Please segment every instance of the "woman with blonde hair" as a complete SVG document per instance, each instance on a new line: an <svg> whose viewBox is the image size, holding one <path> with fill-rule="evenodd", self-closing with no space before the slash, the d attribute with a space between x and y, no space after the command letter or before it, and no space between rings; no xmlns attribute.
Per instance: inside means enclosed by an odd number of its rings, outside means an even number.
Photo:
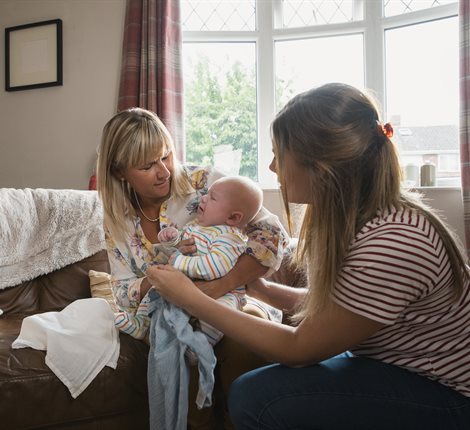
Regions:
<svg viewBox="0 0 470 430"><path fill-rule="evenodd" d="M167 257L158 246L158 233L166 227L180 228L196 218L199 202L213 182L223 176L213 168L183 165L175 158L172 139L168 131L156 114L141 108L133 108L115 114L104 126L97 164L97 188L103 204L106 239L113 283L113 292L120 310L130 314L134 313L151 288L146 272L148 268L167 261ZM288 237L278 218L262 207L258 214L249 224L247 250L238 260L233 269L223 277L212 281L199 283L200 291L215 299L279 268ZM217 356L222 389L227 390L234 378L266 362L230 339L223 339L216 347L215 352ZM213 428L213 410L197 410L194 400L189 402L189 423L192 429ZM252 301L251 312L268 319L275 313L273 308L258 301ZM196 252L194 239L186 239L179 244L179 251L185 254ZM197 390L197 381L192 380L191 385L194 396ZM139 339L148 327L138 327Z"/></svg>
<svg viewBox="0 0 470 430"><path fill-rule="evenodd" d="M249 285L249 293L293 314L294 324L290 326L254 318L235 311L228 312L195 288L190 280L167 266L148 270L149 280L162 295L272 362L278 363L249 372L233 382L229 402L230 413L236 429L444 429L467 429L470 419L470 278L465 255L453 233L417 195L401 187L401 171L396 150L392 141L393 126L381 122L373 98L348 85L331 83L295 96L278 114L272 123L273 161L269 168L277 173L287 212L289 202L306 204L295 262L308 273L308 288L296 289L259 280Z"/></svg>

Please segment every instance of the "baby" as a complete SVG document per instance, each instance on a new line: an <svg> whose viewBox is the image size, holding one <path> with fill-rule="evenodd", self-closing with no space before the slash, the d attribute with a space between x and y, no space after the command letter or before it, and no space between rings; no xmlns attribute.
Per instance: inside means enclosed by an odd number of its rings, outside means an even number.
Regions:
<svg viewBox="0 0 470 430"><path fill-rule="evenodd" d="M254 182L244 177L233 176L220 178L211 185L206 195L202 196L198 209L197 218L194 222L188 223L181 231L173 227L168 227L160 231L158 237L160 243L156 246L162 253L168 256L168 263L188 276L195 280L211 280L224 276L233 268L239 256L245 252L246 248L247 238L243 231L246 226L258 213L262 205L262 191ZM117 313L116 324L121 330L138 338L144 338L149 327L149 319L147 311L149 299L147 294L142 300L139 307L134 315L124 312ZM241 286L217 299L230 307L242 309L245 303L245 287ZM210 344L214 345L223 337L222 333L201 320L198 327L207 337ZM184 255L178 250L177 245L179 241L190 238L194 238L197 251L195 255Z"/></svg>

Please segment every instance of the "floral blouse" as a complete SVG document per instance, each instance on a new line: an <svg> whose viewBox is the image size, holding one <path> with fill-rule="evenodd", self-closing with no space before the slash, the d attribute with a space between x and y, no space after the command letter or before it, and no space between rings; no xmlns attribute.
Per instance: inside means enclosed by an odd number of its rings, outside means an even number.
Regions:
<svg viewBox="0 0 470 430"><path fill-rule="evenodd" d="M166 264L168 257L146 238L142 229L139 217L133 217L128 221L130 234L126 242L117 242L107 234L106 241L111 270L113 291L118 306L125 311L135 311L141 301L140 292L140 285L148 267L157 264ZM285 248L288 242L288 235L277 217L263 207L253 221L247 226L246 233L248 237L246 253L252 256L263 265L269 268L267 276L277 270L280 266ZM171 197L162 204L160 211L160 228L171 226L180 229L187 223L196 218L197 210L201 197L207 193L208 188L212 183L223 175L218 171L210 167L202 167L183 165L194 190L183 197Z"/></svg>

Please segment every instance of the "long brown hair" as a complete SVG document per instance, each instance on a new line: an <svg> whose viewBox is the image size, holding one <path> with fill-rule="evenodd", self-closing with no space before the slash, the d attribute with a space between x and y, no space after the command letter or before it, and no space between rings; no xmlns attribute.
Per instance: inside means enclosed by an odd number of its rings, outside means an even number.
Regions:
<svg viewBox="0 0 470 430"><path fill-rule="evenodd" d="M406 207L416 209L425 215L438 232L449 255L453 273L456 297L461 293L464 281L469 278L465 255L458 239L432 209L422 202L419 195L403 189L401 185L401 169L395 145L382 131L377 106L372 96L346 84L332 83L302 93L291 99L275 118L272 124L273 145L284 202L289 221L290 215L286 192L283 156L287 150L294 155L297 162L308 169L310 182L306 185L310 203L306 207L299 236L299 244L294 261L301 267L307 262L307 272L310 286L306 301L295 317L299 320L321 309L329 302L336 279L350 244L359 230L381 210L393 207L398 209Z"/></svg>

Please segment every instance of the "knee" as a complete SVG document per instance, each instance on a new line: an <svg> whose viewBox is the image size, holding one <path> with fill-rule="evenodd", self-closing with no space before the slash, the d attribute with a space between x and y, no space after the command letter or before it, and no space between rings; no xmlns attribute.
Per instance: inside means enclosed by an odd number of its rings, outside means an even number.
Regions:
<svg viewBox="0 0 470 430"><path fill-rule="evenodd" d="M247 373L237 378L231 385L228 397L228 406L229 414L233 424L236 429L251 429L254 417L254 409L256 404L251 377Z"/></svg>
<svg viewBox="0 0 470 430"><path fill-rule="evenodd" d="M244 409L244 395L243 382L239 383L239 377L231 384L228 399L228 408L230 417L233 424L235 428L241 428L241 423L244 421L242 416Z"/></svg>

